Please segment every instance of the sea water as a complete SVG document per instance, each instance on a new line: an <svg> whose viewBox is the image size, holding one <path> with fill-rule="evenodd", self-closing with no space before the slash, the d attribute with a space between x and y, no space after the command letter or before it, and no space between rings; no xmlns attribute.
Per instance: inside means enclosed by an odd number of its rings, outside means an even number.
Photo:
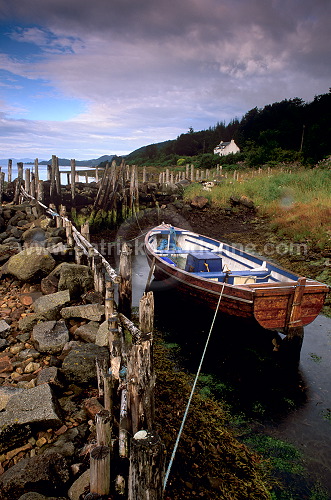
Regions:
<svg viewBox="0 0 331 500"><path fill-rule="evenodd" d="M71 172L71 166L60 166L61 176L61 184L66 186L67 182L67 173ZM40 180L47 180L47 165L39 164L38 167L38 174ZM5 183L8 179L8 161L4 162L0 162L1 171L5 173ZM12 167L12 180L17 179L18 172L17 163L13 162ZM23 181L24 179L24 173L26 169L30 169L31 173L35 171L34 164L27 164L23 163ZM91 167L76 167L76 172L82 171L86 171L87 169L92 170ZM85 175L79 175L79 182L85 182ZM95 179L90 178L90 181Z"/></svg>

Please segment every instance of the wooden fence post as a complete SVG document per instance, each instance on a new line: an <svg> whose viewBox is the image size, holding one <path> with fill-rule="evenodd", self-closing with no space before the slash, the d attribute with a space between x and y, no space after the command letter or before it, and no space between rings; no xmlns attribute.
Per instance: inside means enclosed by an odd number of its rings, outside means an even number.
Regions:
<svg viewBox="0 0 331 500"><path fill-rule="evenodd" d="M96 416L96 430L97 442L98 446L106 446L112 449L111 436L112 427L111 422L111 413L107 410L101 410Z"/></svg>
<svg viewBox="0 0 331 500"><path fill-rule="evenodd" d="M12 181L12 159L8 159L8 183L11 183Z"/></svg>
<svg viewBox="0 0 331 500"><path fill-rule="evenodd" d="M75 170L76 166L75 159L71 159L71 196L72 202L74 205L75 195Z"/></svg>
<svg viewBox="0 0 331 500"><path fill-rule="evenodd" d="M37 157L34 161L34 171L36 186L38 185L39 177L39 164L38 159Z"/></svg>
<svg viewBox="0 0 331 500"><path fill-rule="evenodd" d="M81 227L81 233L84 238L89 242L90 242L90 234L89 225L89 221L85 221L85 222Z"/></svg>
<svg viewBox="0 0 331 500"><path fill-rule="evenodd" d="M143 430L135 434L131 441L130 462L128 490L128 500L161 500L163 496L163 485L165 466L165 448L159 437L156 433Z"/></svg>
<svg viewBox="0 0 331 500"><path fill-rule="evenodd" d="M90 493L94 494L103 495L108 495L110 490L110 455L111 451L109 447L105 446L98 446L93 448L90 454Z"/></svg>
<svg viewBox="0 0 331 500"><path fill-rule="evenodd" d="M4 172L0 172L0 204L2 204L3 198L4 182L5 178L5 174Z"/></svg>
<svg viewBox="0 0 331 500"><path fill-rule="evenodd" d="M131 319L132 290L132 264L131 259L132 249L128 244L124 242L121 249L120 258L119 272L120 276L119 291L119 302L118 306L120 312L124 314L127 318Z"/></svg>

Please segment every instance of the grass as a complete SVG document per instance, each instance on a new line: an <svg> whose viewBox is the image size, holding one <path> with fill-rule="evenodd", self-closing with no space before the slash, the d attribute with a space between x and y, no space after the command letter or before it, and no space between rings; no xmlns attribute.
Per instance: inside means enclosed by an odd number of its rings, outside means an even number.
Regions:
<svg viewBox="0 0 331 500"><path fill-rule="evenodd" d="M206 197L212 206L221 207L228 207L230 198L245 196L252 200L260 215L268 216L271 220L272 228L280 237L288 238L297 242L305 242L320 249L331 248L331 232L330 228L331 212L331 179L330 170L318 169L298 169L291 172L284 172L280 170L264 171L254 176L249 170L241 176L238 181L231 178L224 178L210 191L204 190L202 185L195 183L187 187L184 194L184 199L188 202L198 195Z"/></svg>

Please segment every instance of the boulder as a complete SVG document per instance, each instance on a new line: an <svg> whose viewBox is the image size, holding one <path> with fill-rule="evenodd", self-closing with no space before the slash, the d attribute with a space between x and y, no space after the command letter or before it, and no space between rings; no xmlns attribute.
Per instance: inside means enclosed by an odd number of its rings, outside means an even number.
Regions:
<svg viewBox="0 0 331 500"><path fill-rule="evenodd" d="M191 204L191 206L201 209L206 207L208 205L209 201L206 197L202 196L196 196L192 199Z"/></svg>
<svg viewBox="0 0 331 500"><path fill-rule="evenodd" d="M61 316L66 319L73 318L80 318L87 319L91 321L95 321L100 322L105 312L105 307L100 304L89 304L83 305L73 306L62 308L61 312Z"/></svg>
<svg viewBox="0 0 331 500"><path fill-rule="evenodd" d="M78 337L87 342L95 343L99 326L99 323L92 321L89 322L89 323L81 325L75 330L74 334L77 338Z"/></svg>
<svg viewBox="0 0 331 500"><path fill-rule="evenodd" d="M64 490L64 486L68 481L70 477L70 472L68 464L65 458L61 455L56 453L45 455L39 455L32 458L25 458L9 469L0 477L0 500L18 500L23 494L31 491L43 494L48 496L52 495L59 499Z"/></svg>
<svg viewBox="0 0 331 500"><path fill-rule="evenodd" d="M12 256L7 263L7 272L20 280L25 281L35 280L48 274L55 268L55 261L48 251L41 247L32 247L22 251L16 255Z"/></svg>
<svg viewBox="0 0 331 500"><path fill-rule="evenodd" d="M0 262L4 262L14 255L18 254L21 250L21 246L19 242L14 242L10 243L3 244L0 245Z"/></svg>
<svg viewBox="0 0 331 500"><path fill-rule="evenodd" d="M41 428L59 427L62 423L57 405L52 390L48 384L43 384L13 395L7 401L5 410L0 413L0 453L6 450L22 444L27 440L27 436L32 425L37 425Z"/></svg>
<svg viewBox="0 0 331 500"><path fill-rule="evenodd" d="M77 384L79 386L80 384L89 385L95 385L97 380L96 375L96 365L95 361L97 357L108 360L109 356L108 348L89 343L88 344L78 345L71 349L69 353L63 361L61 371L68 382Z"/></svg>
<svg viewBox="0 0 331 500"><path fill-rule="evenodd" d="M39 227L35 227L27 230L23 233L22 238L24 242L24 245L26 248L32 246L45 246L46 236L45 230Z"/></svg>
<svg viewBox="0 0 331 500"><path fill-rule="evenodd" d="M109 342L109 326L108 321L103 321L100 325L98 329L95 341L96 344L100 346L108 346Z"/></svg>
<svg viewBox="0 0 331 500"><path fill-rule="evenodd" d="M65 345L69 340L69 332L63 319L59 321L48 321L37 323L33 328L31 339L34 343L36 348L41 352L46 352L52 354L58 353L62 351Z"/></svg>
<svg viewBox="0 0 331 500"><path fill-rule="evenodd" d="M65 290L54 293L42 296L36 300L33 304L33 309L35 313L44 318L48 320L53 320L59 318L60 310L66 303L70 302L69 290Z"/></svg>
<svg viewBox="0 0 331 500"><path fill-rule="evenodd" d="M94 288L94 282L92 273L89 267L84 265L70 264L63 264L60 270L60 274L58 286L58 289L61 290L69 289L71 299L79 298L82 294Z"/></svg>

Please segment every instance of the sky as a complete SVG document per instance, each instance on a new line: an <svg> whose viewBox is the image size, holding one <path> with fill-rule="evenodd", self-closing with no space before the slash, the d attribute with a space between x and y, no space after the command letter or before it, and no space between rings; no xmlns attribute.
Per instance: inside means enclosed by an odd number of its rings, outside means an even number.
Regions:
<svg viewBox="0 0 331 500"><path fill-rule="evenodd" d="M219 123L242 117L249 109L296 97L310 103L316 95L328 93L331 82L331 38L330 34L331 0L9 0L0 0L0 158L38 158L47 160L54 154L61 158L90 159L106 154L127 154L142 146L175 138L192 127L195 131L206 129Z"/></svg>

